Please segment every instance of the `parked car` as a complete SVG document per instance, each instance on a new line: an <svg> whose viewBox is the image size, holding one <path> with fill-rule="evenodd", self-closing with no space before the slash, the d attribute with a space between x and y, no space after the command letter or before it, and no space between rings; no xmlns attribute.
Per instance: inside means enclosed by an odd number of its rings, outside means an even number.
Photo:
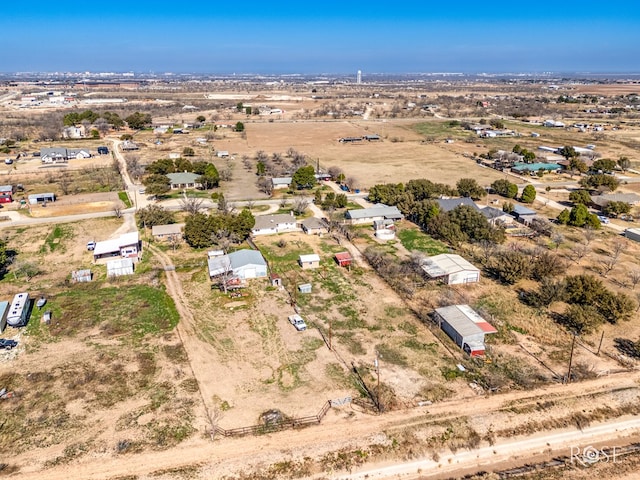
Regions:
<svg viewBox="0 0 640 480"><path fill-rule="evenodd" d="M18 344L18 342L10 339L0 339L0 349L10 349L8 350L15 348Z"/></svg>
<svg viewBox="0 0 640 480"><path fill-rule="evenodd" d="M146 190L145 188L140 188L138 192L140 193L138 194L145 194Z"/></svg>
<svg viewBox="0 0 640 480"><path fill-rule="evenodd" d="M13 164L13 160L9 158L8 158L4 160L5 164L9 165Z"/></svg>
<svg viewBox="0 0 640 480"><path fill-rule="evenodd" d="M298 331L302 331L306 330L307 326L305 322L301 316L297 314L295 314L288 317L289 321Z"/></svg>
<svg viewBox="0 0 640 480"><path fill-rule="evenodd" d="M605 216L601 215L598 215L598 219L599 219L601 223L605 224L609 224L610 222L609 218Z"/></svg>
<svg viewBox="0 0 640 480"><path fill-rule="evenodd" d="M96 246L96 242L95 241L91 241L87 243L87 249L88 251L92 251L94 250Z"/></svg>

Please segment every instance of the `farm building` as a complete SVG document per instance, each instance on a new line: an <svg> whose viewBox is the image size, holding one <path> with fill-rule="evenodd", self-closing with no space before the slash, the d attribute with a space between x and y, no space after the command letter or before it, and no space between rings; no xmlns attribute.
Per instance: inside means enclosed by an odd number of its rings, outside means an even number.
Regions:
<svg viewBox="0 0 640 480"><path fill-rule="evenodd" d="M169 173L166 175L170 181L170 189L200 188L201 184L197 181L200 175L190 172L181 172L179 173Z"/></svg>
<svg viewBox="0 0 640 480"><path fill-rule="evenodd" d="M273 189L288 189L290 186L292 182L292 177L276 177L271 179Z"/></svg>
<svg viewBox="0 0 640 480"><path fill-rule="evenodd" d="M358 224L372 224L377 220L383 220L387 219L394 220L399 220L403 218L402 213L394 206L389 206L379 203L369 208L353 210L348 210L345 215L346 220L348 223L353 225Z"/></svg>
<svg viewBox="0 0 640 480"><path fill-rule="evenodd" d="M138 231L122 234L119 238L111 240L96 242L95 248L93 252L94 261L103 258L115 257L119 256L125 258L138 258L141 252L142 246L139 238Z"/></svg>
<svg viewBox="0 0 640 480"><path fill-rule="evenodd" d="M122 258L120 259L112 260L107 262L107 277L115 277L127 275L132 275L134 272L134 265L132 259L128 258Z"/></svg>
<svg viewBox="0 0 640 480"><path fill-rule="evenodd" d="M10 305L8 301L1 301L0 304L0 333L1 333L5 330L7 323L7 318Z"/></svg>
<svg viewBox="0 0 640 480"><path fill-rule="evenodd" d="M230 156L229 152L227 151L217 151L216 155L217 155L218 158L225 158Z"/></svg>
<svg viewBox="0 0 640 480"><path fill-rule="evenodd" d="M329 231L327 223L325 219L321 219L314 217L310 217L303 220L301 224L302 229L305 233L310 235L315 234L319 235L327 233Z"/></svg>
<svg viewBox="0 0 640 480"><path fill-rule="evenodd" d="M30 308L30 298L28 293L24 292L15 295L7 313L7 324L13 327L18 327L26 325Z"/></svg>
<svg viewBox="0 0 640 480"><path fill-rule="evenodd" d="M484 339L486 334L496 333L498 331L467 305L454 305L436 309L434 316L440 327L456 344L471 356L480 356L484 355L485 349Z"/></svg>
<svg viewBox="0 0 640 480"><path fill-rule="evenodd" d="M480 209L472 199L467 197L462 197L458 198L436 199L436 200L442 212L447 212L451 211L460 206L467 206L479 211Z"/></svg>
<svg viewBox="0 0 640 480"><path fill-rule="evenodd" d="M71 274L72 282L75 283L82 283L91 282L92 280L92 274L91 270L87 269L82 269L84 270L72 271Z"/></svg>
<svg viewBox="0 0 640 480"><path fill-rule="evenodd" d="M298 289L300 293L311 293L312 291L312 284L310 283L305 283L307 284L302 284L298 285Z"/></svg>
<svg viewBox="0 0 640 480"><path fill-rule="evenodd" d="M43 204L49 203L55 201L56 197L54 193L41 193L37 194L32 194L28 196L28 200L30 205Z"/></svg>
<svg viewBox="0 0 640 480"><path fill-rule="evenodd" d="M346 267L350 266L353 260L349 252L341 252L335 254L334 257L339 266Z"/></svg>
<svg viewBox="0 0 640 480"><path fill-rule="evenodd" d="M5 186L0 186L0 203L10 203L13 201L12 196L14 190L12 185L3 185Z"/></svg>
<svg viewBox="0 0 640 480"><path fill-rule="evenodd" d="M307 254L305 255L300 255L298 262L302 269L312 269L319 268L320 264L320 258L318 254Z"/></svg>
<svg viewBox="0 0 640 480"><path fill-rule="evenodd" d="M255 219L255 224L251 231L252 235L264 235L275 234L285 232L298 231L298 225L295 216L292 214L280 214L256 216Z"/></svg>
<svg viewBox="0 0 640 480"><path fill-rule="evenodd" d="M242 280L254 278L262 278L267 276L267 264L259 251L255 250L243 249L230 254L209 258L208 261L209 277L212 278L228 273L230 273Z"/></svg>
<svg viewBox="0 0 640 480"><path fill-rule="evenodd" d="M439 279L448 285L474 283L480 282L480 270L469 262L460 256L455 254L441 254L435 256L426 258L422 267L423 271L432 279Z"/></svg>
<svg viewBox="0 0 640 480"><path fill-rule="evenodd" d="M160 225L156 225L152 227L152 235L154 239L159 241L164 240L182 240L182 230L185 224L183 223L175 223L177 224Z"/></svg>

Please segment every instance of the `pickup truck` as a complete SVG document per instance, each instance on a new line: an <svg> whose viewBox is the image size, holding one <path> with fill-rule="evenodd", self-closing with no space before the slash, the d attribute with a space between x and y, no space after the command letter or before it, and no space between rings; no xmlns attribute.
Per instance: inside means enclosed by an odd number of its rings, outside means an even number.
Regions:
<svg viewBox="0 0 640 480"><path fill-rule="evenodd" d="M288 316L289 321L298 331L302 331L306 330L307 326L303 319L300 315L296 314Z"/></svg>

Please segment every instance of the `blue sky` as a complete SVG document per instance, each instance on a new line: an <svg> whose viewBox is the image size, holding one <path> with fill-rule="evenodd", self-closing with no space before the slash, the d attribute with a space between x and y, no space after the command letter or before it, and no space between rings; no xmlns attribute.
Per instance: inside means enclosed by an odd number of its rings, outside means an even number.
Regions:
<svg viewBox="0 0 640 480"><path fill-rule="evenodd" d="M462 0L456 2L406 1L270 1L151 1L53 2L4 0L0 9L0 71L108 71L226 73L346 73L356 71L384 73L447 72L640 72L640 5L637 0L595 1L486 2Z"/></svg>

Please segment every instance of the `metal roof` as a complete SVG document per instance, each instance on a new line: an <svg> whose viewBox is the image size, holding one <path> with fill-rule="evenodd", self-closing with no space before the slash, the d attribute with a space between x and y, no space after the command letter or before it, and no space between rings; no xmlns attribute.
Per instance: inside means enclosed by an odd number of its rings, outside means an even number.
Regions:
<svg viewBox="0 0 640 480"><path fill-rule="evenodd" d="M208 268L211 276L219 275L228 271L243 267L249 265L254 265L267 266L266 262L259 251L256 250L242 249L227 255L219 256L208 259Z"/></svg>
<svg viewBox="0 0 640 480"><path fill-rule="evenodd" d="M152 236L165 235L173 235L180 234L185 224L183 223L175 223L177 224L158 225L152 226Z"/></svg>
<svg viewBox="0 0 640 480"><path fill-rule="evenodd" d="M538 213L537 212L533 210L523 206L516 204L513 208L513 213L515 213L518 215L535 215Z"/></svg>
<svg viewBox="0 0 640 480"><path fill-rule="evenodd" d="M440 308L435 310L441 318L454 328L460 335L464 337L472 335L476 335L482 333L488 334L497 332L497 330L487 322L480 315L467 305L454 305Z"/></svg>
<svg viewBox="0 0 640 480"><path fill-rule="evenodd" d="M319 262L320 258L318 254L308 254L304 255L300 255L299 258L300 263L308 263Z"/></svg>
<svg viewBox="0 0 640 480"><path fill-rule="evenodd" d="M292 177L275 177L271 179L273 185L290 185L292 182Z"/></svg>
<svg viewBox="0 0 640 480"><path fill-rule="evenodd" d="M435 278L464 271L472 271L479 272L479 269L469 262L460 256L455 254L442 254L426 258L422 268L430 277Z"/></svg>
<svg viewBox="0 0 640 480"><path fill-rule="evenodd" d="M171 173L167 174L168 179L169 177L171 185L180 184L188 184L195 183L200 176L200 175L190 172L181 172L177 173Z"/></svg>
<svg viewBox="0 0 640 480"><path fill-rule="evenodd" d="M346 213L346 218L351 219L360 219L378 217L397 219L403 218L402 214L396 206L389 206L382 204L376 204L372 207L363 209L349 210Z"/></svg>
<svg viewBox="0 0 640 480"><path fill-rule="evenodd" d="M119 238L98 242L96 244L93 253L94 257L108 253L118 252L123 246L136 245L139 243L139 236L137 231L123 234Z"/></svg>

